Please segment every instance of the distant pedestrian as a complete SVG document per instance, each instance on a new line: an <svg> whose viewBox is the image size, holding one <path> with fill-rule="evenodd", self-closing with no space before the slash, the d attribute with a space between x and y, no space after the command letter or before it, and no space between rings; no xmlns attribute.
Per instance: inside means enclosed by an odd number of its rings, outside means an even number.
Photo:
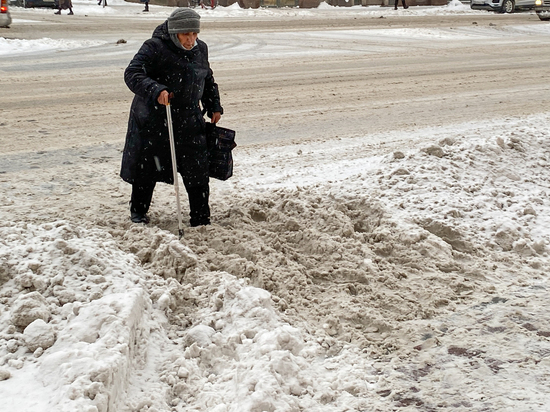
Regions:
<svg viewBox="0 0 550 412"><path fill-rule="evenodd" d="M65 10L68 9L69 11L68 15L73 15L72 4L71 0L59 0L58 5L58 11L53 14L61 15L61 10Z"/></svg>
<svg viewBox="0 0 550 412"><path fill-rule="evenodd" d="M406 4L406 0L402 0L403 9L408 9L409 6ZM395 5L394 9L397 10L398 8L398 1L400 0L395 0Z"/></svg>
<svg viewBox="0 0 550 412"><path fill-rule="evenodd" d="M148 8L149 1L147 0L140 0L141 2L145 4L145 8L144 8L143 12L149 12L149 6Z"/></svg>

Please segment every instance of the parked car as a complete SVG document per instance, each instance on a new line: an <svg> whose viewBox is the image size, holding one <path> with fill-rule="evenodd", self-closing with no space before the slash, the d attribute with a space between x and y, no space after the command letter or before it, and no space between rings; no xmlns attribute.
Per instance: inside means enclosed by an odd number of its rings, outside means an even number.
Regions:
<svg viewBox="0 0 550 412"><path fill-rule="evenodd" d="M10 11L8 5L8 0L0 0L0 27L10 27L11 21Z"/></svg>
<svg viewBox="0 0 550 412"><path fill-rule="evenodd" d="M12 4L21 7L30 8L39 7L58 8L58 0L11 0Z"/></svg>
<svg viewBox="0 0 550 412"><path fill-rule="evenodd" d="M545 21L549 21L550 19L550 0L535 0L535 10L540 20Z"/></svg>
<svg viewBox="0 0 550 412"><path fill-rule="evenodd" d="M535 0L471 0L471 9L480 10L487 10L494 11L500 13L512 13L515 11L530 10L535 8Z"/></svg>
<svg viewBox="0 0 550 412"><path fill-rule="evenodd" d="M9 14L8 0L0 0L0 27L9 27L12 21L10 13Z"/></svg>

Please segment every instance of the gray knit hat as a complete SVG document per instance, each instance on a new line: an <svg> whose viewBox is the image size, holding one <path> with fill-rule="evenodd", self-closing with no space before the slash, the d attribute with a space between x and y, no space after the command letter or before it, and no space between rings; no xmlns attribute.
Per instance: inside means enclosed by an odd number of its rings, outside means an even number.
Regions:
<svg viewBox="0 0 550 412"><path fill-rule="evenodd" d="M188 33L192 32L199 33L200 31L200 15L192 9L186 8L178 8L169 16L167 20L168 24L168 31L170 34L183 33Z"/></svg>

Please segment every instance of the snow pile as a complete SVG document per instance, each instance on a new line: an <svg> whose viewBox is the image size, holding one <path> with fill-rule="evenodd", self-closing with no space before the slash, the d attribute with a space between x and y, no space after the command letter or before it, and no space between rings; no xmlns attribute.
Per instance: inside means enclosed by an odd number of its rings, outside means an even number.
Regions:
<svg viewBox="0 0 550 412"><path fill-rule="evenodd" d="M148 411L196 411L389 410L396 407L436 410L509 410L520 402L528 410L542 411L550 401L549 368L548 274L550 154L549 115L410 131L400 144L369 144L370 136L266 147L237 147L235 176L227 182L212 182L213 226L187 229L181 243L176 237L172 188L162 184L155 193L150 226L129 224L126 201L112 202L123 186L114 171L118 161L40 169L41 180L54 183L38 192L32 190L37 170L20 171L19 185L12 186L9 179L0 181L9 201L2 209L0 233L0 395L9 411ZM68 191L60 203L54 177L61 174L66 181L86 180L90 191ZM36 211L32 193L51 206ZM98 212L81 213L91 200Z"/></svg>
<svg viewBox="0 0 550 412"><path fill-rule="evenodd" d="M270 294L264 290L246 285L245 281L223 273L212 272L200 275L204 284L193 290L208 289L209 301L201 302L199 313L191 315L201 321L175 339L181 348L170 357L170 361L164 362L161 378L170 388L167 392L168 404L181 410L192 411L211 410L215 411L294 410L316 408L322 403L361 408L367 405L366 400L351 395L345 390L352 387L357 394L366 392L365 367L353 368L354 360L360 360L359 356L348 356L349 368L336 368L337 359L323 360L324 350L308 335L282 321L274 309ZM188 294L181 298L181 291L174 287L171 291L171 317L180 323L190 315L190 302L204 299L204 291L194 298Z"/></svg>
<svg viewBox="0 0 550 412"><path fill-rule="evenodd" d="M139 284L142 271L135 257L118 251L112 239L102 231L78 229L66 222L60 221L39 226L23 224L4 225L0 230L1 290L2 313L0 312L1 369L4 376L11 376L2 386L4 408L11 410L106 410L119 395L138 347L147 336L142 336L146 316L147 300ZM27 396L31 390L33 397Z"/></svg>
<svg viewBox="0 0 550 412"><path fill-rule="evenodd" d="M37 227L33 225L9 225L2 228L2 239L6 239L1 250L2 268L2 305L12 310L2 312L0 321L2 349L0 367L5 404L10 410L108 411L128 406L119 404L131 376L147 363L147 353L152 342L162 341L151 336L153 330L162 327L162 310L169 314L173 329L179 330L170 339L180 347L163 355L159 380L165 385L157 403L188 408L224 410L269 410L317 404L321 397L343 404L355 404L341 387L337 376L343 372L332 365L328 374L317 359L322 359L322 348L311 340L307 346L300 331L280 320L267 291L245 285L246 281L220 272L199 272L193 288L173 281L170 273L163 273L168 280L143 271L134 256L121 252L107 233L95 230L75 229L65 221ZM164 234L165 242L154 248L161 267L180 267L183 261L197 264L190 251L171 236ZM142 410L155 402L154 395L129 399L133 410ZM364 376L357 370L344 381L362 388ZM201 322L181 333L190 322L188 316ZM147 289L155 302L156 310L152 308ZM326 393L315 387L321 382ZM24 396L29 390L35 395L30 398Z"/></svg>

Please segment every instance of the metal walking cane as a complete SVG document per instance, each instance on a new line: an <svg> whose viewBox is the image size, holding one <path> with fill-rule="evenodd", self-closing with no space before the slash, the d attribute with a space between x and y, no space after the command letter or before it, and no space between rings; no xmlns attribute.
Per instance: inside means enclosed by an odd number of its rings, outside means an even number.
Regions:
<svg viewBox="0 0 550 412"><path fill-rule="evenodd" d="M179 192L176 155L174 136L170 102L166 106L167 120L171 153L172 164L174 184L175 191L176 195L177 209L177 213L179 233L180 240L183 237L184 233L181 211Z"/></svg>

